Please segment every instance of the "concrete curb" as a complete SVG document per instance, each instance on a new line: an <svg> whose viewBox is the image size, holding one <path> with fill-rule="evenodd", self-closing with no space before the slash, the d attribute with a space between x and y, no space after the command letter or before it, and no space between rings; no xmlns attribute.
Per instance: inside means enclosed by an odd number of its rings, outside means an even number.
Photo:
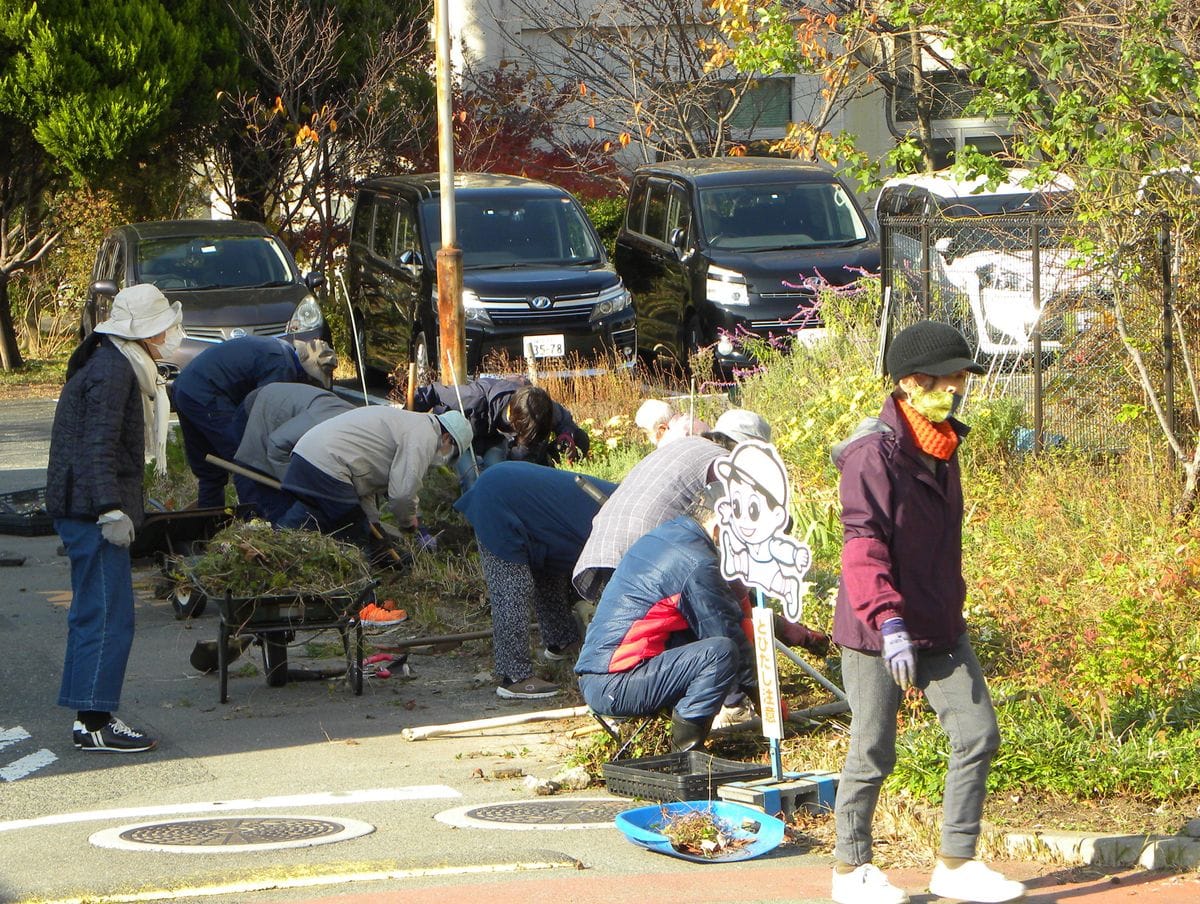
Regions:
<svg viewBox="0 0 1200 904"><path fill-rule="evenodd" d="M1066 863L1112 868L1140 866L1147 869L1200 870L1200 820L1192 820L1179 835L1171 836L1115 835L1075 832L1011 832L1004 835L1004 847L1013 858L1052 857Z"/></svg>

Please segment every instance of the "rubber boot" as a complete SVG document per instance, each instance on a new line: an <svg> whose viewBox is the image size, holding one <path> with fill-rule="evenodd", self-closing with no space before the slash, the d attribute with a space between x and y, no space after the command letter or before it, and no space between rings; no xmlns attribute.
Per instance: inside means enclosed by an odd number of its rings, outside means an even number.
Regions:
<svg viewBox="0 0 1200 904"><path fill-rule="evenodd" d="M708 735L712 720L711 716L699 722L683 718L673 713L671 721L671 752L685 752L693 750L701 750Z"/></svg>

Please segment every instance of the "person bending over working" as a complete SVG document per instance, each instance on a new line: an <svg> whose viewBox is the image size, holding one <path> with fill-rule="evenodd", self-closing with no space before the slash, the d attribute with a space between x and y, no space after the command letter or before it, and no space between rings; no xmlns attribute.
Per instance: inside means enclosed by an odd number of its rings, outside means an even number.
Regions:
<svg viewBox="0 0 1200 904"><path fill-rule="evenodd" d="M968 429L951 416L962 398L970 375L982 373L961 333L950 325L923 320L899 332L886 353L886 366L895 386L877 417L864 419L851 437L834 448L832 457L839 470L844 541L833 636L842 649L842 675L852 714L850 744L835 800L836 844L831 896L837 904L904 904L910 897L872 864L872 823L882 783L896 765L897 716L904 694L912 687L922 691L951 740L944 794L940 852L929 886L935 896L975 902L1003 902L1022 897L1025 888L975 859L989 767L1000 741L994 708L978 661L968 639L963 614L966 590L961 568L963 499L957 450Z"/></svg>
<svg viewBox="0 0 1200 904"><path fill-rule="evenodd" d="M535 699L558 695L559 687L534 675L530 654L529 615L531 607L538 620L546 660L562 660L580 638L572 607L570 571L585 541L599 503L576 483L576 473L522 462L501 462L487 469L471 489L454 504L475 529L492 614L494 668L500 682L496 694L502 698ZM614 490L615 484L584 476L606 496Z"/></svg>
<svg viewBox="0 0 1200 904"><path fill-rule="evenodd" d="M586 456L590 448L590 440L586 431L576 425L569 410L553 400L543 388L529 385L527 381L496 378L480 378L457 387L434 383L418 387L414 397L414 410L438 413L448 410L461 410L471 424L475 436L474 455L460 457L457 467L462 489L468 490L484 468L503 460L522 460L540 464L552 464L564 457L570 462Z"/></svg>
<svg viewBox="0 0 1200 904"><path fill-rule="evenodd" d="M280 338L247 336L226 341L207 348L181 370L175 381L173 397L181 428L188 465L198 480L198 507L224 507L228 471L205 460L209 454L232 461L241 440L246 418L243 402L252 390L272 382L312 382L328 390L337 360L332 348L319 339L295 344ZM241 501L253 503L256 497L256 484L248 478L238 476L233 480Z"/></svg>

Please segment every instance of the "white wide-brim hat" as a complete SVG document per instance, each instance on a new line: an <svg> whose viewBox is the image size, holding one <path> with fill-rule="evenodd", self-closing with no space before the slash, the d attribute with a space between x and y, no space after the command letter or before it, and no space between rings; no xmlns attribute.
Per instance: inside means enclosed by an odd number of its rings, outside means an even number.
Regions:
<svg viewBox="0 0 1200 904"><path fill-rule="evenodd" d="M148 339L158 335L179 322L182 317L182 308L179 302L170 303L159 289L151 284L138 284L121 289L114 297L109 317L94 328L96 332L113 335L132 340Z"/></svg>

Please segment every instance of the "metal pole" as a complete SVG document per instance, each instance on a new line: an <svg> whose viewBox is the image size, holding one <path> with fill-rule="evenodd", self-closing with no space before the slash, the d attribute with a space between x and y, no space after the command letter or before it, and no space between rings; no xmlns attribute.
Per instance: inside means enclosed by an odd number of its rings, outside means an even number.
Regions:
<svg viewBox="0 0 1200 904"><path fill-rule="evenodd" d="M921 315L923 319L928 319L930 315L931 295L931 251L929 214L922 216L920 230L921 254L921 276L922 286Z"/></svg>
<svg viewBox="0 0 1200 904"><path fill-rule="evenodd" d="M435 11L436 84L439 151L441 222L441 246L437 253L437 271L440 366L440 380L447 384L465 382L465 332L462 301L462 252L457 244L454 201L454 151L452 127L452 94L448 0L436 0Z"/></svg>
<svg viewBox="0 0 1200 904"><path fill-rule="evenodd" d="M1176 415L1174 399L1173 301L1174 295L1174 277L1171 257L1172 239L1169 218L1164 213L1160 223L1159 237L1161 264L1163 320L1162 324L1164 371L1164 397L1168 427L1172 436L1176 434ZM1168 451L1170 467L1174 468L1177 463L1173 447L1169 446Z"/></svg>
<svg viewBox="0 0 1200 904"><path fill-rule="evenodd" d="M1042 301L1040 289L1040 218L1034 218L1032 222L1031 260L1032 276L1031 290L1037 315L1032 334L1034 362L1033 374L1034 416L1034 452L1040 452L1044 446L1042 364L1040 322L1042 309Z"/></svg>

